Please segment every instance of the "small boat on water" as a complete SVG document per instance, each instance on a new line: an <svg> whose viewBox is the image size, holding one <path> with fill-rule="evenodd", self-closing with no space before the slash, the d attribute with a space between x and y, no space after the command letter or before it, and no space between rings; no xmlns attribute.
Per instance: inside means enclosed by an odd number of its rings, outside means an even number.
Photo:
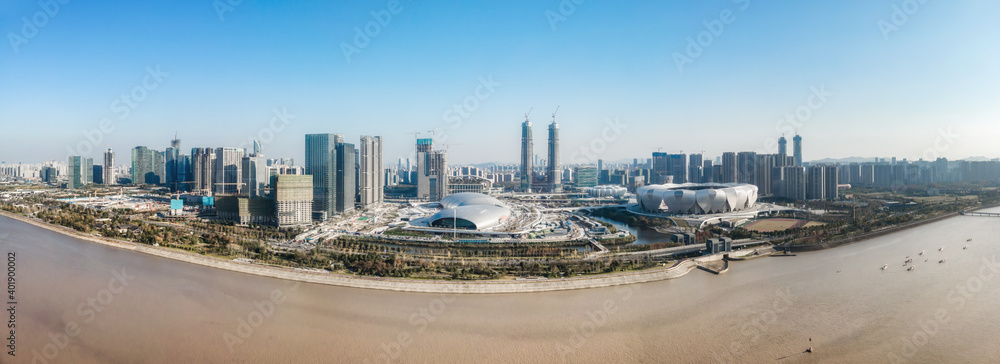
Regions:
<svg viewBox="0 0 1000 364"><path fill-rule="evenodd" d="M880 269L884 270L887 269L888 265L886 264Z"/></svg>
<svg viewBox="0 0 1000 364"><path fill-rule="evenodd" d="M939 251L943 251L943 247L942 245L939 249Z"/></svg>
<svg viewBox="0 0 1000 364"><path fill-rule="evenodd" d="M925 252L923 249L919 254L919 255L923 255Z"/></svg>
<svg viewBox="0 0 1000 364"><path fill-rule="evenodd" d="M967 242L972 241L972 238L968 238L970 239L967 239Z"/></svg>
<svg viewBox="0 0 1000 364"><path fill-rule="evenodd" d="M912 266L911 266L907 269L907 271L911 271L915 268Z"/></svg>
<svg viewBox="0 0 1000 364"><path fill-rule="evenodd" d="M966 245L962 247L964 248L962 249L967 249L968 247L968 245Z"/></svg>
<svg viewBox="0 0 1000 364"><path fill-rule="evenodd" d="M941 263L943 263L947 260L943 259L942 259L938 262Z"/></svg>

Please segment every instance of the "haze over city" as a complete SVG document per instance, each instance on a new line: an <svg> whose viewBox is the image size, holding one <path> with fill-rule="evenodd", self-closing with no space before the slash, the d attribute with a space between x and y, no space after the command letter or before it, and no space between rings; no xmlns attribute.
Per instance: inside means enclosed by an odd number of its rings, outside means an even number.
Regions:
<svg viewBox="0 0 1000 364"><path fill-rule="evenodd" d="M1000 129L1000 49L994 46L1000 27L994 18L1000 4L984 1L949 3L923 2L902 12L895 2L769 3L743 0L621 5L616 3L515 1L491 4L402 2L395 6L380 1L321 4L185 1L160 4L85 2L64 3L42 24L31 16L44 9L36 2L5 2L0 9L8 44L0 53L0 98L19 101L0 104L0 114L8 131L39 130L43 132L7 134L0 146L0 159L8 163L62 160L72 153L97 158L107 145L123 151L139 144L162 150L176 132L187 146L244 146L268 127L276 112L295 116L262 144L268 156L303 159L303 134L337 132L352 140L364 134L383 135L386 163L413 154L413 131L450 145L451 163L517 162L521 121L529 108L539 136L558 106L565 163L576 163L573 154L603 137L607 143L598 156L608 161L648 158L652 151L701 152L710 157L741 150L774 153L776 137L798 133L806 137L805 159L872 157L920 158L943 137L958 140L932 154L952 159L999 156L989 148ZM108 117L114 131L102 134L89 154L77 147ZM119 99L143 86L140 103ZM621 132L604 133L609 121ZM155 83L142 84L153 73Z"/></svg>

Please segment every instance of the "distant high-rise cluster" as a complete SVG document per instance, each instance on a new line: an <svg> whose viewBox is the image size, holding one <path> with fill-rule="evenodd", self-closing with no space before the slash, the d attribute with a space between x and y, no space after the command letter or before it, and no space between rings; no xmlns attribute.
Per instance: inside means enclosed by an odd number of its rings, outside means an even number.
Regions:
<svg viewBox="0 0 1000 364"><path fill-rule="evenodd" d="M305 174L313 176L313 219L319 221L325 220L335 214L353 211L356 205L364 207L381 201L381 196L375 197L375 193L382 190L381 167L381 137L364 136L361 138L362 148L360 157L354 143L346 143L342 134L306 134L305 139ZM365 193L371 193L366 196L358 196ZM363 163L364 169L358 170Z"/></svg>

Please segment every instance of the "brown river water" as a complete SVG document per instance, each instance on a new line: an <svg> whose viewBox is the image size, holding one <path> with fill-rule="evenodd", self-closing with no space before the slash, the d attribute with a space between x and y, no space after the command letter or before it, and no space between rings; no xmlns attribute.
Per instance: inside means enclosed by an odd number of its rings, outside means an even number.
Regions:
<svg viewBox="0 0 1000 364"><path fill-rule="evenodd" d="M0 355L0 363L34 363L362 362L476 362L564 362L583 363L636 362L901 363L999 363L1000 354L1000 217L957 217L843 247L789 257L772 257L731 263L729 272L720 276L698 270L678 279L619 287L539 293L480 295L449 295L390 292L291 282L204 267L90 243L0 216L0 249L16 256L16 356ZM906 255L913 259L911 272L903 266Z"/></svg>

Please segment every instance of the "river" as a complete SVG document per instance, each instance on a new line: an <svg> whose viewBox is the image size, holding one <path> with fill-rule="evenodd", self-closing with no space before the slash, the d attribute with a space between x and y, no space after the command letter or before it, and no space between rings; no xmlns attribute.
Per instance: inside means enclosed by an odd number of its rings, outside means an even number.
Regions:
<svg viewBox="0 0 1000 364"><path fill-rule="evenodd" d="M696 269L683 278L629 286L542 293L455 296L370 290L290 282L198 266L86 242L0 216L0 247L16 254L16 357L0 356L0 362L79 363L298 362L563 362L586 363L629 362L820 362L999 363L1000 271L1000 243L1000 218L956 217L851 245L789 257L773 257L731 263L730 273L716 276ZM907 255L914 259L915 270L907 272L902 263ZM802 352L811 345L814 353Z"/></svg>

